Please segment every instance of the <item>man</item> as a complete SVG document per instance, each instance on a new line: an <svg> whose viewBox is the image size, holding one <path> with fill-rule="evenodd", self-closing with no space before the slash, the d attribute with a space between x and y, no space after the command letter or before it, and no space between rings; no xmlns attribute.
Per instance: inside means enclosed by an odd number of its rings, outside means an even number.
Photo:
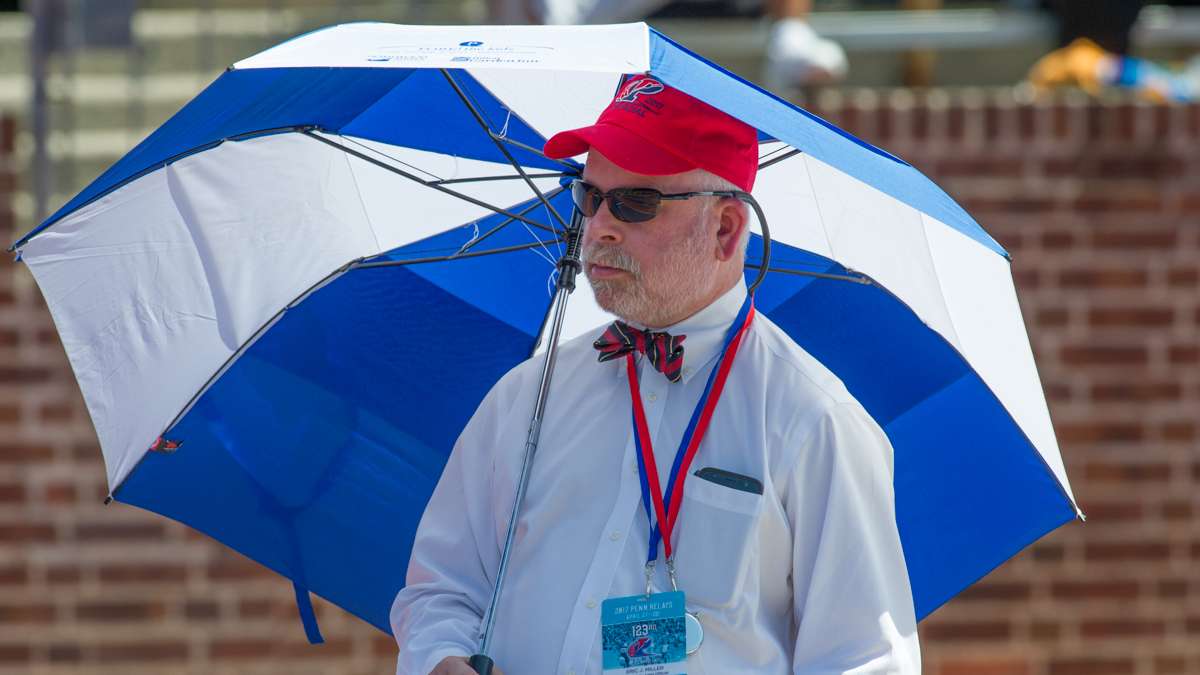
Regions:
<svg viewBox="0 0 1200 675"><path fill-rule="evenodd" d="M573 187L577 205L588 218L584 235L585 272L599 304L628 323L563 344L490 644L496 665L514 675L601 673L613 603L638 596L668 597L675 581L705 637L672 673L919 673L919 654L911 593L895 520L891 444L835 376L749 305L742 273L749 215L745 204L730 192L751 190L758 162L755 130L652 77L628 80L595 125L555 135L545 146L547 156L566 157L589 151L582 184ZM489 392L457 442L417 532L406 585L393 604L391 623L400 648L398 674L469 675L465 657L477 650L512 506L541 366L535 358L514 368ZM673 465L694 414L709 421L690 465L670 487ZM631 643L622 660L664 647L674 637L660 634ZM617 338L623 334L645 350L622 353ZM680 490L675 521L663 506ZM661 545L651 537L650 511L664 537ZM650 188L668 196L657 204L652 193L622 188Z"/></svg>

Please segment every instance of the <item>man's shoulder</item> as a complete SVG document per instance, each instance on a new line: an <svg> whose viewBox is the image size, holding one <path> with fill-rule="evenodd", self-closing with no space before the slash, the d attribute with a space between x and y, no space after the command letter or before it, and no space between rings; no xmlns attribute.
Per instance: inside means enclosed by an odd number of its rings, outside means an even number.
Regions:
<svg viewBox="0 0 1200 675"><path fill-rule="evenodd" d="M803 403L810 407L826 409L845 403L857 404L857 400L850 394L842 380L826 366L797 343L783 330L763 315L755 317L755 330L750 334L756 345L763 374L769 373L768 386L780 389L780 394L783 398Z"/></svg>

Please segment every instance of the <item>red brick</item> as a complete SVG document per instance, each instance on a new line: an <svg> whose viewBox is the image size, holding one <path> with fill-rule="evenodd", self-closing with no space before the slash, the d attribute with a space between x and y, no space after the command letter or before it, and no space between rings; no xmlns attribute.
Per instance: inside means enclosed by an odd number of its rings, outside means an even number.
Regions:
<svg viewBox="0 0 1200 675"><path fill-rule="evenodd" d="M1140 422L1106 422L1099 420L1089 422L1075 423L1061 423L1055 426L1058 439L1063 443L1129 442L1141 440L1146 435Z"/></svg>
<svg viewBox="0 0 1200 675"><path fill-rule="evenodd" d="M1169 269L1167 277L1170 286L1175 287L1190 288L1200 284L1200 268L1194 267L1177 267Z"/></svg>
<svg viewBox="0 0 1200 675"><path fill-rule="evenodd" d="M1064 364L1076 366L1119 366L1142 365L1146 363L1148 359L1147 349L1143 346L1080 345L1071 345L1063 347L1059 355Z"/></svg>
<svg viewBox="0 0 1200 675"><path fill-rule="evenodd" d="M43 497L46 503L59 505L72 504L77 501L77 491L74 485L67 483L51 483L46 486Z"/></svg>
<svg viewBox="0 0 1200 675"><path fill-rule="evenodd" d="M1170 250L1178 246L1178 232L1175 228L1151 227L1145 227L1134 229L1105 228L1093 230L1092 235L1093 244L1098 248L1107 249L1129 250L1133 249ZM1094 211L1108 213L1125 209L1141 212L1152 210L1150 202L1154 202L1153 208L1157 208L1157 201L1149 198L1142 202L1135 200L1122 200L1113 198L1097 199Z"/></svg>
<svg viewBox="0 0 1200 675"><path fill-rule="evenodd" d="M1183 170L1183 163L1179 158L1166 155L1129 155L1124 156L1101 157L1096 162L1094 174L1107 178L1128 178L1136 180L1158 180L1165 176L1171 176Z"/></svg>
<svg viewBox="0 0 1200 675"><path fill-rule="evenodd" d="M1088 542L1085 546L1085 557L1090 561L1100 562L1117 561L1125 562L1132 561L1151 561L1168 559L1170 552L1168 543L1160 541L1138 541L1134 540L1115 542Z"/></svg>
<svg viewBox="0 0 1200 675"><path fill-rule="evenodd" d="M239 638L237 639L219 639L212 642L209 652L211 658L218 660L259 660L271 655L275 643L271 640L247 638Z"/></svg>
<svg viewBox="0 0 1200 675"><path fill-rule="evenodd" d="M1165 632L1165 623L1159 620L1123 619L1114 619L1110 620L1092 620L1081 622L1081 635L1085 638L1098 638L1103 639L1110 638L1161 637Z"/></svg>
<svg viewBox="0 0 1200 675"><path fill-rule="evenodd" d="M263 618L273 616L280 613L281 609L279 604L274 601L269 599L254 598L252 599L244 599L239 602L238 608L238 612L241 617L251 619Z"/></svg>
<svg viewBox="0 0 1200 675"><path fill-rule="evenodd" d="M1149 402L1172 401L1180 399L1183 395L1182 385L1176 381L1152 381L1139 378L1135 380L1128 379L1119 381L1099 383L1092 385L1090 393L1092 399L1101 402L1119 401L1126 402Z"/></svg>
<svg viewBox="0 0 1200 675"><path fill-rule="evenodd" d="M29 663L32 659L32 650L29 645L15 644L6 644L0 643L0 664L10 665L12 664Z"/></svg>
<svg viewBox="0 0 1200 675"><path fill-rule="evenodd" d="M0 600L0 625L19 623L35 623L40 624L51 623L55 618L55 610L53 606L47 603L14 603Z"/></svg>
<svg viewBox="0 0 1200 675"><path fill-rule="evenodd" d="M1164 439L1170 441L1190 441L1197 438L1197 427L1195 423L1191 421L1170 421L1162 424L1161 429L1161 433Z"/></svg>
<svg viewBox="0 0 1200 675"><path fill-rule="evenodd" d="M216 602L205 600L193 600L185 603L184 608L184 616L191 620L196 620L200 621L217 619L219 615L219 606Z"/></svg>
<svg viewBox="0 0 1200 675"><path fill-rule="evenodd" d="M38 418L43 422L49 424L68 422L74 417L74 406L68 402L54 403L42 405L38 411Z"/></svg>
<svg viewBox="0 0 1200 675"><path fill-rule="evenodd" d="M1102 109L1108 116L1112 118L1109 122L1109 127L1114 132L1115 138L1125 141L1133 140L1136 133L1136 122L1137 112L1132 105L1125 103ZM1110 135L1110 139L1114 136Z"/></svg>
<svg viewBox="0 0 1200 675"><path fill-rule="evenodd" d="M43 523L18 522L16 523L0 523L0 545L9 544L20 544L38 542L48 542L54 540L54 529L51 525Z"/></svg>
<svg viewBox="0 0 1200 675"><path fill-rule="evenodd" d="M260 565L246 558L229 558L211 563L208 567L208 578L217 581L224 581L262 578L268 574L267 570Z"/></svg>
<svg viewBox="0 0 1200 675"><path fill-rule="evenodd" d="M1022 158L996 156L992 157L962 155L955 157L948 157L941 160L937 165L936 173L942 177L968 176L972 177L987 176L1010 177L1019 177L1023 171L1023 162Z"/></svg>
<svg viewBox="0 0 1200 675"><path fill-rule="evenodd" d="M1154 672L1159 675L1185 674L1187 672L1186 657L1182 655L1156 655L1154 659Z"/></svg>
<svg viewBox="0 0 1200 675"><path fill-rule="evenodd" d="M1033 544L1031 550L1031 554L1035 561L1046 563L1052 563L1062 561L1065 555L1064 547L1060 544L1044 541Z"/></svg>
<svg viewBox="0 0 1200 675"><path fill-rule="evenodd" d="M1097 461L1087 464L1085 475L1089 481L1098 482L1133 483L1146 483L1151 482L1162 483L1169 482L1171 474L1170 465L1163 463L1118 463Z"/></svg>
<svg viewBox="0 0 1200 675"><path fill-rule="evenodd" d="M0 585L23 585L27 583L29 578L28 570L23 563L0 563Z"/></svg>
<svg viewBox="0 0 1200 675"><path fill-rule="evenodd" d="M1084 657L1080 658L1057 658L1050 660L1049 675L1132 675L1134 671L1134 665L1132 659L1125 657Z"/></svg>
<svg viewBox="0 0 1200 675"><path fill-rule="evenodd" d="M1016 659L1007 657L987 659L982 657L972 658L959 657L942 661L936 675L1029 675L1034 672L1028 660Z"/></svg>
<svg viewBox="0 0 1200 675"><path fill-rule="evenodd" d="M0 464L8 463L17 464L22 464L50 460L53 456L52 448L43 444L33 443L24 443L6 442L0 444Z"/></svg>
<svg viewBox="0 0 1200 675"><path fill-rule="evenodd" d="M1175 320L1175 313L1173 309L1168 307L1154 307L1138 306L1140 307L1102 308L1094 308L1089 311L1088 318L1090 325L1100 328L1109 327L1161 327L1168 326Z"/></svg>
<svg viewBox="0 0 1200 675"><path fill-rule="evenodd" d="M1188 594L1189 582L1185 579L1164 579L1157 582L1157 593L1159 597L1170 600L1182 600Z"/></svg>
<svg viewBox="0 0 1200 675"><path fill-rule="evenodd" d="M49 567L46 572L46 578L48 583L52 585L73 585L79 583L82 577L81 571L75 565L55 565Z"/></svg>
<svg viewBox="0 0 1200 675"><path fill-rule="evenodd" d="M1161 510L1164 519L1171 521L1186 521L1193 517L1194 510L1192 504L1188 502L1179 500L1172 500L1164 503Z"/></svg>
<svg viewBox="0 0 1200 675"><path fill-rule="evenodd" d="M1169 358L1172 364L1191 364L1200 363L1200 345L1190 344L1180 344L1169 347Z"/></svg>
<svg viewBox="0 0 1200 675"><path fill-rule="evenodd" d="M1047 229L1041 233L1040 243L1043 249L1053 251L1071 249L1077 245L1078 239L1073 232L1061 230Z"/></svg>
<svg viewBox="0 0 1200 675"><path fill-rule="evenodd" d="M0 365L0 384L16 384L23 385L44 383L55 379L54 371L49 368L36 366Z"/></svg>
<svg viewBox="0 0 1200 675"><path fill-rule="evenodd" d="M188 647L186 642L178 641L154 641L142 642L121 642L101 643L95 649L95 656L100 663L123 662L149 662L182 661L188 658Z"/></svg>
<svg viewBox="0 0 1200 675"><path fill-rule="evenodd" d="M80 541L129 542L153 540L162 540L165 532L164 527L161 523L85 523L75 526L75 538Z"/></svg>
<svg viewBox="0 0 1200 675"><path fill-rule="evenodd" d="M1141 288L1147 285L1148 275L1145 271L1134 268L1112 267L1102 268L1076 268L1064 270L1060 275L1059 282L1065 288L1076 288L1099 289L1106 288Z"/></svg>
<svg viewBox="0 0 1200 675"><path fill-rule="evenodd" d="M1028 602L1031 596L1031 586L1025 582L1002 582L982 581L967 588L955 598L955 602L968 602L973 600L986 601L1004 601L1020 603Z"/></svg>
<svg viewBox="0 0 1200 675"><path fill-rule="evenodd" d="M1038 326L1047 328L1054 327L1061 327L1067 325L1070 314L1066 308L1058 307L1038 310L1036 317L1036 322Z"/></svg>
<svg viewBox="0 0 1200 675"><path fill-rule="evenodd" d="M100 581L105 584L140 583L169 582L176 583L186 580L187 570L183 565L129 562L118 565L105 565L100 567L98 572Z"/></svg>
<svg viewBox="0 0 1200 675"><path fill-rule="evenodd" d="M26 491L24 485L17 483L0 483L0 504L12 504L24 502L26 498Z"/></svg>
<svg viewBox="0 0 1200 675"><path fill-rule="evenodd" d="M1133 579L1105 579L1093 581L1056 581L1051 586L1051 593L1054 598L1065 600L1100 599L1123 600L1130 600L1136 598L1139 594L1139 584Z"/></svg>
<svg viewBox="0 0 1200 675"><path fill-rule="evenodd" d="M1010 639L1012 634L1012 628L1009 623L1002 621L932 621L922 625L923 637L928 639L950 641L957 643L964 642L984 642L1006 641Z"/></svg>
<svg viewBox="0 0 1200 675"><path fill-rule="evenodd" d="M1042 642L1054 642L1058 641L1062 633L1062 629L1060 625L1056 623L1048 621L1033 621L1030 626L1030 635L1035 641Z"/></svg>
<svg viewBox="0 0 1200 675"><path fill-rule="evenodd" d="M372 653L377 656L395 659L398 652L398 646L396 641L390 636L376 636L371 640L372 648Z"/></svg>
<svg viewBox="0 0 1200 675"><path fill-rule="evenodd" d="M165 609L161 603L155 602L127 602L106 601L102 602L82 602L76 608L77 617L82 621L116 622L127 621L145 621L161 619L165 614Z"/></svg>
<svg viewBox="0 0 1200 675"><path fill-rule="evenodd" d="M56 346L60 344L59 336L53 327L44 327L35 331L35 340L39 345Z"/></svg>

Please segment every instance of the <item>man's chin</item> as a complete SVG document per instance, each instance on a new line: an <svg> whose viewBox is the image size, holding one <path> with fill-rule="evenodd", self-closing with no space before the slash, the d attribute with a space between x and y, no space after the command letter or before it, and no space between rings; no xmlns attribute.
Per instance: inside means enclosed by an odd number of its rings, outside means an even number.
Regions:
<svg viewBox="0 0 1200 675"><path fill-rule="evenodd" d="M598 306L605 311L625 319L630 320L632 300L630 291L625 284L615 280L594 280L589 278L589 283Z"/></svg>

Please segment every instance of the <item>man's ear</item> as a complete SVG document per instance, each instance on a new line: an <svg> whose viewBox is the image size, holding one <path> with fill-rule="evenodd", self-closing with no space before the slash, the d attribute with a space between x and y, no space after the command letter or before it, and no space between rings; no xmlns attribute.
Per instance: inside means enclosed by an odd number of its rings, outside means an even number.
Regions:
<svg viewBox="0 0 1200 675"><path fill-rule="evenodd" d="M748 209L742 201L731 197L726 197L721 199L715 214L718 218L717 241L717 259L723 262L729 260L739 253L739 244L744 231L749 226Z"/></svg>

